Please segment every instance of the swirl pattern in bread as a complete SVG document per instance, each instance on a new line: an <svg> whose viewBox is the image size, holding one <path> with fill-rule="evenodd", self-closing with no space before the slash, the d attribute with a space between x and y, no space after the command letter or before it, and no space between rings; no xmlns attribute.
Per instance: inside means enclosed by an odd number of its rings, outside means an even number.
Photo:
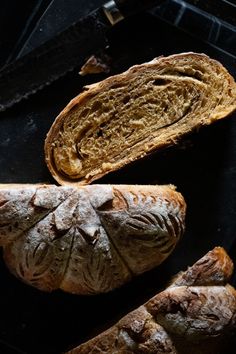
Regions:
<svg viewBox="0 0 236 354"><path fill-rule="evenodd" d="M148 63L134 66L124 73L110 77L101 82L91 85L82 93L72 100L64 110L60 113L48 133L45 143L45 150L46 162L53 177L61 184L87 184L119 168L152 152L174 144L188 133L204 125L208 125L217 120L225 117L236 109L236 85L234 80L223 66L218 62L203 54L189 53L184 53L155 59Z"/></svg>

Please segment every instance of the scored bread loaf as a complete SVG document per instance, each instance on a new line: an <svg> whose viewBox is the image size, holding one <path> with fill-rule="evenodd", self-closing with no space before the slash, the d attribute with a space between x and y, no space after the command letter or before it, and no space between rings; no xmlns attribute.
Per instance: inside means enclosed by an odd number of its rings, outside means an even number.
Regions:
<svg viewBox="0 0 236 354"><path fill-rule="evenodd" d="M226 352L220 350L220 345L223 339L232 331L236 329L236 290L227 283L233 271L233 263L222 247L216 247L175 279L171 285L144 304L124 317L111 328L85 343L71 350L66 354L168 354L217 354Z"/></svg>
<svg viewBox="0 0 236 354"><path fill-rule="evenodd" d="M234 79L220 63L203 54L189 53L184 53L165 57L160 57L148 63L131 67L128 71L87 87L85 91L73 99L59 115L56 119L48 133L45 143L45 156L47 165L53 177L61 184L88 184L110 172L118 169L129 163L157 150L177 143L180 138L203 125L208 125L217 120L225 117L236 109L236 85Z"/></svg>
<svg viewBox="0 0 236 354"><path fill-rule="evenodd" d="M58 288L72 293L83 294L92 294L109 291L120 286L135 276L149 270L164 261L173 250L184 230L186 206L184 199L171 185L161 186L104 185L79 186L81 187L45 185L0 185L0 245L4 250L4 258L7 265L13 273L27 283L46 291L51 291Z"/></svg>

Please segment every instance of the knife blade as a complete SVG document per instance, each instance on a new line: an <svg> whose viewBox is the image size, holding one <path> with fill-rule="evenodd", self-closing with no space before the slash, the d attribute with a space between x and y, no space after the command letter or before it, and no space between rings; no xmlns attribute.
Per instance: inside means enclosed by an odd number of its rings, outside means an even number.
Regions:
<svg viewBox="0 0 236 354"><path fill-rule="evenodd" d="M97 8L103 5L105 0L90 0L92 1L84 0L39 0L49 2L48 6L38 19L34 26L31 26L31 30L28 36L19 49L17 54L14 59L15 60L23 56L31 51L48 40L54 37L79 19L85 16L90 13Z"/></svg>
<svg viewBox="0 0 236 354"><path fill-rule="evenodd" d="M40 19L44 14L50 5L50 3L54 0L36 0L38 1L33 1L31 2L35 5L33 7L25 19L24 24L21 31L18 31L18 35L17 39L13 45L10 52L8 57L4 65L5 65L16 60L21 49L27 41L28 41L33 29L36 27ZM12 12L12 8L11 6L11 10ZM7 41L7 36L6 39Z"/></svg>
<svg viewBox="0 0 236 354"><path fill-rule="evenodd" d="M152 7L162 2L164 0L110 0L101 7L93 11L85 17L80 19L58 35L43 44L24 56L4 67L0 72L0 111L3 111L23 99L28 97L71 71L85 62L86 58L95 53L97 49L105 48L108 44L106 34L111 27L125 18L134 14Z"/></svg>

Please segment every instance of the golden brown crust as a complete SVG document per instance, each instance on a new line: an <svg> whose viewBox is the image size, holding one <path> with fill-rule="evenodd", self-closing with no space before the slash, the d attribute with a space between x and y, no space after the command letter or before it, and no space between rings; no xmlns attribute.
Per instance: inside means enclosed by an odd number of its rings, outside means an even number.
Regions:
<svg viewBox="0 0 236 354"><path fill-rule="evenodd" d="M222 247L216 247L211 251L209 252L191 267L190 267L184 272L177 275L174 280L172 280L171 286L179 286L184 285L188 286L197 285L223 285L227 283L232 275L234 267L232 261L226 252Z"/></svg>
<svg viewBox="0 0 236 354"><path fill-rule="evenodd" d="M225 117L236 109L236 84L225 68L218 62L203 54L189 53L184 53L155 59L152 62L134 66L124 73L108 78L101 82L91 85L82 93L71 101L56 119L47 135L45 143L45 156L48 167L54 178L61 184L87 184L135 160L143 157L151 152L176 143L182 137L200 126L210 124L214 121Z"/></svg>
<svg viewBox="0 0 236 354"><path fill-rule="evenodd" d="M186 207L184 200L181 194L175 191L173 186L138 186L116 185L94 185L83 187L58 187L51 185L40 185L14 186L9 185L0 188L0 246L4 246L4 259L10 270L17 276L29 284L46 291L51 291L59 288L65 291L80 294L92 294L109 291L122 285L133 277L158 265L165 260L175 247L184 230L184 223Z"/></svg>
<svg viewBox="0 0 236 354"><path fill-rule="evenodd" d="M232 261L221 247L216 247L183 273L180 284L173 283L170 287L155 296L136 310L128 314L112 327L105 332L68 352L68 354L86 354L90 353L103 354L163 354L167 353L172 354L212 354L218 352L222 341L236 326L236 290L226 282L233 269ZM224 277L222 277L221 263L223 266ZM204 278L205 271L207 271L205 283ZM210 268L205 268L207 263ZM200 285L197 285L201 278Z"/></svg>

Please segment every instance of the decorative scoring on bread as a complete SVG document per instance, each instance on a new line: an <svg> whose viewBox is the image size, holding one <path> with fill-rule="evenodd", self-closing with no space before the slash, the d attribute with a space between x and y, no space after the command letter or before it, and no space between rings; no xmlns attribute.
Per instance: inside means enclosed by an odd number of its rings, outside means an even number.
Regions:
<svg viewBox="0 0 236 354"><path fill-rule="evenodd" d="M59 288L69 292L81 294L91 294L109 291L124 284L134 276L144 272L158 265L165 260L172 251L183 233L186 206L182 195L174 190L173 186L156 186L94 185L83 187L63 187L37 185L12 187L0 188L0 244L4 249L4 259L12 272L27 283L46 291L50 291Z"/></svg>
<svg viewBox="0 0 236 354"><path fill-rule="evenodd" d="M223 353L222 340L232 333L236 326L236 290L227 283L233 270L233 263L222 247L216 247L175 279L171 285L141 306L124 317L111 328L68 352L68 354L120 354L124 353L137 354L208 354Z"/></svg>

